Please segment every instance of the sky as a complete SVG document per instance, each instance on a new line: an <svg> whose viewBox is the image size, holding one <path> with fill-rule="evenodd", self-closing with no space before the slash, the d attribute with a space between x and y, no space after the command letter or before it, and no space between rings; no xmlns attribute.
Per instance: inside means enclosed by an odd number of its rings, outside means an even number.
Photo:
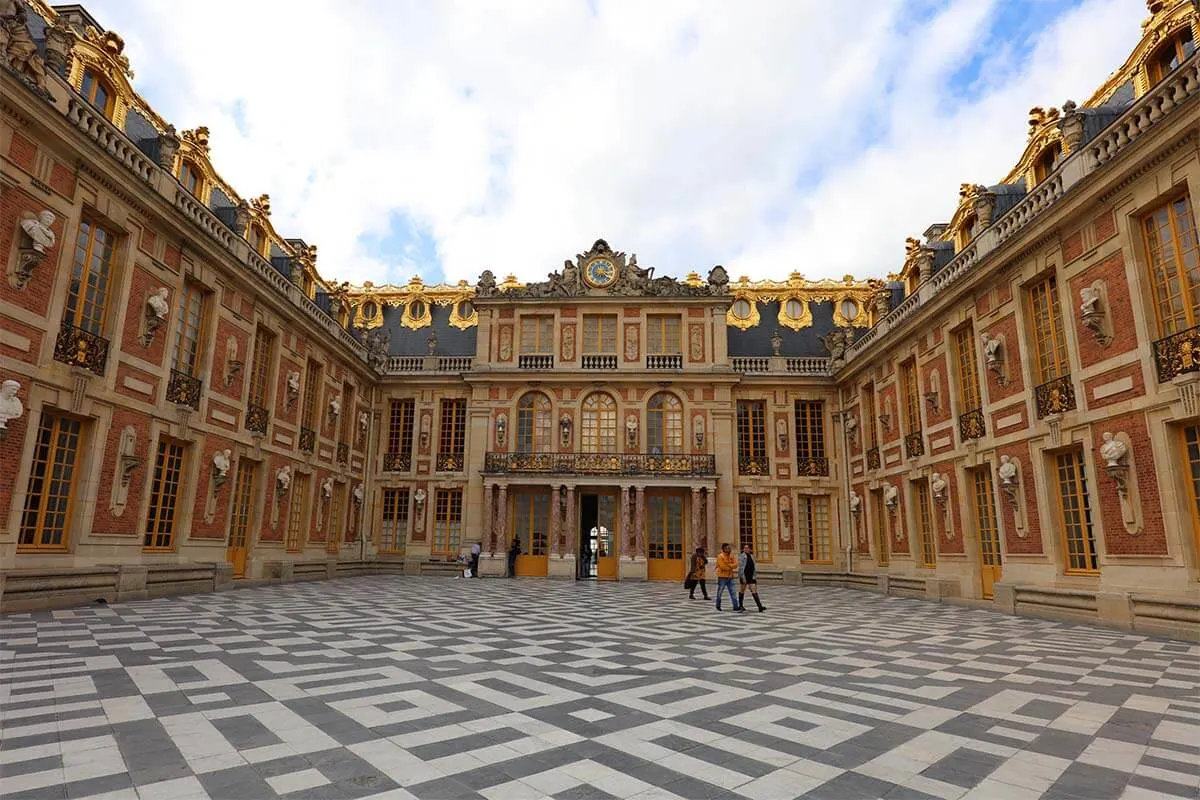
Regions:
<svg viewBox="0 0 1200 800"><path fill-rule="evenodd" d="M1124 60L1138 40L1144 0L556 0L90 0L86 5L101 24L123 36L142 97L180 130L207 125L214 167L244 198L269 193L275 230L319 246L318 269L327 279L402 283L419 274L426 282L475 280L483 269L538 281L601 238L664 275L682 276L723 264L732 278L780 279L797 270L809 278L882 277L903 263L904 240L953 215L960 183L998 183L1025 148L1029 108L1085 100Z"/></svg>

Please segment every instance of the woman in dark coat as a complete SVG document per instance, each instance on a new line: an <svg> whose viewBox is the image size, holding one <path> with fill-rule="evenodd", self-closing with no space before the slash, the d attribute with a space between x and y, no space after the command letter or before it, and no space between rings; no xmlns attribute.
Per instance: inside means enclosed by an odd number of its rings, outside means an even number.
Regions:
<svg viewBox="0 0 1200 800"><path fill-rule="evenodd" d="M694 595L697 586L701 589L704 600L709 600L706 585L706 577L707 559L704 547L697 547L691 559L690 569L684 586L689 589L689 599L695 599Z"/></svg>

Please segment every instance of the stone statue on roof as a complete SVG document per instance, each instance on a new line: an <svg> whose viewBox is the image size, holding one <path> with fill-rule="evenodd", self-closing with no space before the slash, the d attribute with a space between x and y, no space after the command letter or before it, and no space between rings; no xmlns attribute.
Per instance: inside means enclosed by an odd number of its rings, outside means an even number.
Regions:
<svg viewBox="0 0 1200 800"><path fill-rule="evenodd" d="M14 12L0 15L0 45L3 49L3 60L5 65L16 74L40 88L45 89L45 67L37 46L29 32L27 22L27 13L23 5L16 5Z"/></svg>
<svg viewBox="0 0 1200 800"><path fill-rule="evenodd" d="M497 292L497 286L494 274L490 269L484 269L480 276L476 286L476 297L489 297L494 296Z"/></svg>

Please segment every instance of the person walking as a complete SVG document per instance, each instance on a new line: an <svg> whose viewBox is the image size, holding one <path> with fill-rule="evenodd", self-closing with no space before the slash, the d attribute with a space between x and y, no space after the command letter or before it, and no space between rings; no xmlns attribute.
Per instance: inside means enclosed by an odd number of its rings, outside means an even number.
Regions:
<svg viewBox="0 0 1200 800"><path fill-rule="evenodd" d="M756 579L756 563L752 554L752 547L748 544L744 544L738 559L738 567L739 587L738 600L739 610L744 610L744 598L746 591L750 591L760 613L766 610L759 597Z"/></svg>
<svg viewBox="0 0 1200 800"><path fill-rule="evenodd" d="M507 553L507 577L511 578L515 577L515 571L517 559L521 552L521 546L518 538L514 537L510 548Z"/></svg>
<svg viewBox="0 0 1200 800"><path fill-rule="evenodd" d="M707 558L703 547L697 547L691 559L691 568L685 585L689 590L689 599L695 599L695 591L697 586L701 589L704 600L709 600L706 585L706 577Z"/></svg>
<svg viewBox="0 0 1200 800"><path fill-rule="evenodd" d="M716 560L716 572L718 581L715 604L716 610L721 611L722 592L727 590L734 611L742 611L734 596L733 581L738 568L738 562L732 554L730 543L722 543L721 551Z"/></svg>
<svg viewBox="0 0 1200 800"><path fill-rule="evenodd" d="M470 560L470 568L472 577L479 578L479 568L481 553L481 545L479 542L475 542L472 546Z"/></svg>

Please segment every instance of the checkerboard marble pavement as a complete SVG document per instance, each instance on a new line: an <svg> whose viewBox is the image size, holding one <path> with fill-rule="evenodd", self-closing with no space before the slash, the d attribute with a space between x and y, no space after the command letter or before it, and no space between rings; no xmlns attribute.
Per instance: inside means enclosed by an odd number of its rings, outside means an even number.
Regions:
<svg viewBox="0 0 1200 800"><path fill-rule="evenodd" d="M767 613L723 614L672 585L566 583L394 576L287 585L0 618L0 793L8 800L71 798L166 800L265 798L485 798L489 800L620 798L876 798L1160 798L1200 796L1200 644L825 587L763 587Z"/></svg>

